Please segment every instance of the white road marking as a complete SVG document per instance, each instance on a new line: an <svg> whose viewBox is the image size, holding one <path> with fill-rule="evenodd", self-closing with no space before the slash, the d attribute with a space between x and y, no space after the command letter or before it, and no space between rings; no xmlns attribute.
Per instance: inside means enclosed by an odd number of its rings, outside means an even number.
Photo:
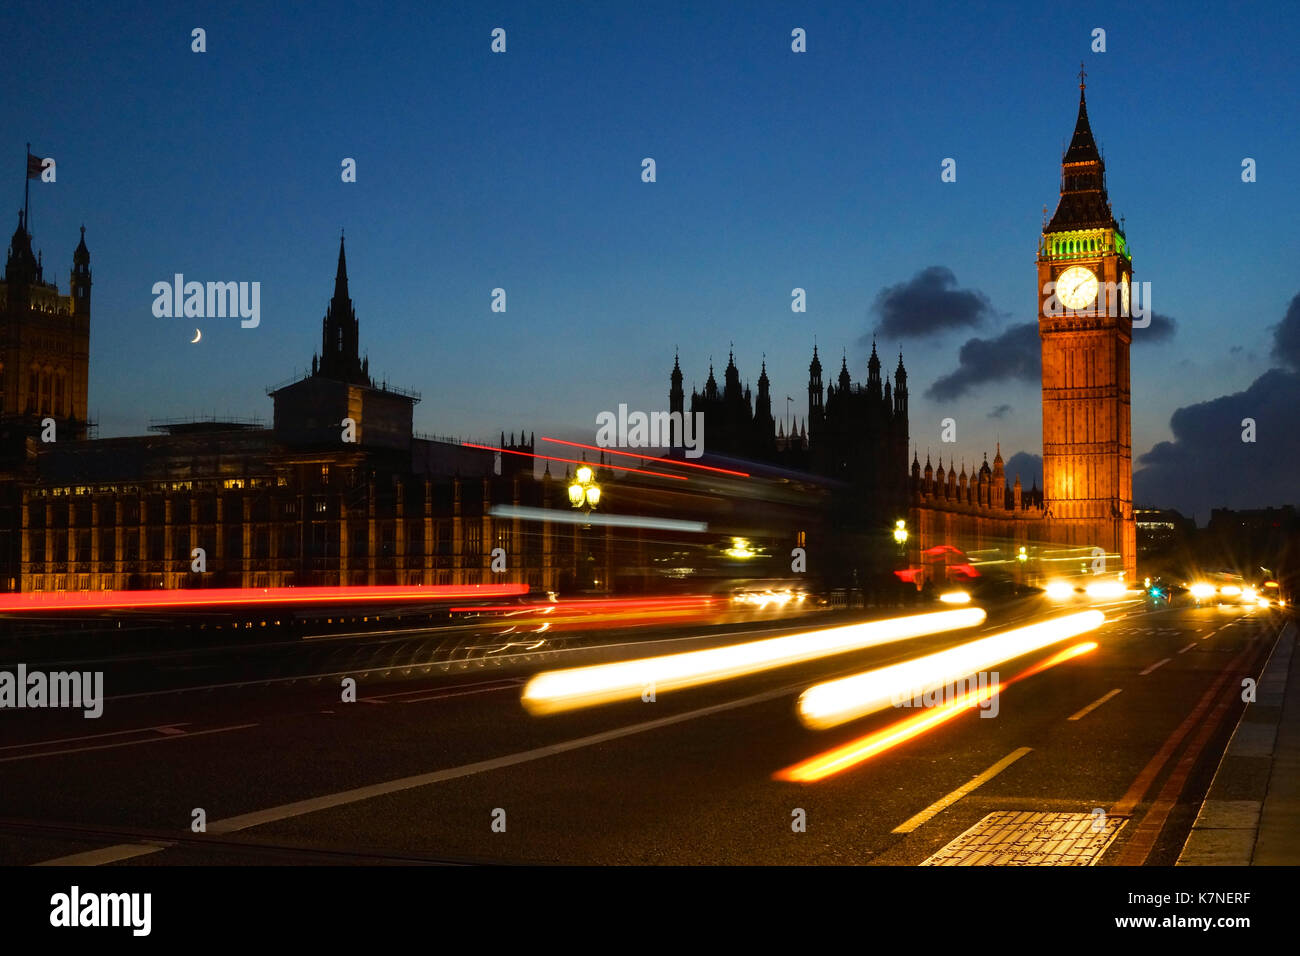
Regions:
<svg viewBox="0 0 1300 956"><path fill-rule="evenodd" d="M259 725L255 723L244 724L191 732L183 732L178 735L168 735L157 737L75 748L62 749L0 758L0 762L8 762L58 756L91 751L111 749L137 745L180 740L217 733L251 728Z"/></svg>
<svg viewBox="0 0 1300 956"><path fill-rule="evenodd" d="M1066 719L1070 721L1075 721L1079 720L1120 693L1122 689L1118 688L1110 691L1106 694L1069 717Z"/></svg>
<svg viewBox="0 0 1300 956"><path fill-rule="evenodd" d="M509 685L471 690L437 693L422 697L414 697L399 701L407 704L452 698L463 696L482 694L498 691L515 689L524 682L520 681Z"/></svg>
<svg viewBox="0 0 1300 956"><path fill-rule="evenodd" d="M1179 650L1177 653L1182 654L1188 652L1196 646L1195 641Z"/></svg>
<svg viewBox="0 0 1300 956"><path fill-rule="evenodd" d="M1030 747L1021 747L1003 758L982 773L893 829L893 833L897 834L913 832L936 815L994 777L1019 759L1032 751Z"/></svg>
<svg viewBox="0 0 1300 956"><path fill-rule="evenodd" d="M32 864L39 867L58 866L99 866L154 853L167 847L150 844L121 844L70 855Z"/></svg>
<svg viewBox="0 0 1300 956"><path fill-rule="evenodd" d="M22 749L50 744L74 742L93 739L154 731L165 733L179 727L187 726L187 723L175 723L171 724L123 730L92 735L86 735L52 739L0 746L0 750Z"/></svg>
<svg viewBox="0 0 1300 956"><path fill-rule="evenodd" d="M441 687L423 687L416 689L380 694L368 695L360 700L375 702L381 701L392 702L386 699L406 697L423 694L418 700L434 699L445 691L445 696L458 696L469 693L481 693L518 687L524 684L524 679L499 679L495 680L460 684L445 685Z"/></svg>
<svg viewBox="0 0 1300 956"><path fill-rule="evenodd" d="M207 833L225 834L366 800L371 798L501 769L711 715L745 707L790 695L806 687L806 680L739 699L635 724L559 743L456 767L412 776L299 801L208 823ZM123 844L49 861L42 865L92 865L149 854L168 848L154 844Z"/></svg>
<svg viewBox="0 0 1300 956"><path fill-rule="evenodd" d="M1139 676L1146 676L1156 669L1169 662L1172 658L1167 657L1151 665L1147 668L1140 672Z"/></svg>

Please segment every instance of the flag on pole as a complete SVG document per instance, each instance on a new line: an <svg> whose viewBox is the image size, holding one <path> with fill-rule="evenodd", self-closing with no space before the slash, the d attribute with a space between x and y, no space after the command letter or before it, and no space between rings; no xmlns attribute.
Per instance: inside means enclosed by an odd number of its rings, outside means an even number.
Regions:
<svg viewBox="0 0 1300 956"><path fill-rule="evenodd" d="M27 153L27 178L40 178L44 168L44 158Z"/></svg>

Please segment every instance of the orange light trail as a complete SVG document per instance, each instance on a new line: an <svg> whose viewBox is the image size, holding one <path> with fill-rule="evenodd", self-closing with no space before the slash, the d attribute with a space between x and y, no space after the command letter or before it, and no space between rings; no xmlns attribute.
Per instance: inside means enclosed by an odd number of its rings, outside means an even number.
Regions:
<svg viewBox="0 0 1300 956"><path fill-rule="evenodd" d="M964 711L979 706L1014 683L1097 649L1098 643L1089 640L1060 651L1004 682L964 693L957 699L923 713L900 720L880 730L864 736L775 773L772 779L800 783L813 783L845 771L881 753L900 745L949 721Z"/></svg>
<svg viewBox="0 0 1300 956"><path fill-rule="evenodd" d="M416 602L420 601L463 600L477 597L496 598L526 594L529 586L522 584L488 585L374 586L177 589L164 591L32 592L0 596L0 613L19 613L49 611L76 611L136 608L250 606L288 604L351 603L369 601Z"/></svg>
<svg viewBox="0 0 1300 956"><path fill-rule="evenodd" d="M467 442L461 442L463 447L487 450L504 454L511 454L543 460L564 462L592 467L593 463L581 460L523 452ZM606 466L614 469L676 480L688 481L685 476L634 468L629 466L611 464Z"/></svg>
<svg viewBox="0 0 1300 956"><path fill-rule="evenodd" d="M540 440L558 444L601 452L607 454L638 458L643 461L648 460L654 456L637 455L629 452L623 452L597 446L551 438L544 436ZM741 477L751 477L748 473L673 459L670 463L677 466L699 469L717 473Z"/></svg>
<svg viewBox="0 0 1300 956"><path fill-rule="evenodd" d="M952 719L962 712L986 701L1001 690L1001 684L967 692L950 702L894 723L883 729L773 774L774 779L803 783L815 782L848 769L870 758L916 737Z"/></svg>

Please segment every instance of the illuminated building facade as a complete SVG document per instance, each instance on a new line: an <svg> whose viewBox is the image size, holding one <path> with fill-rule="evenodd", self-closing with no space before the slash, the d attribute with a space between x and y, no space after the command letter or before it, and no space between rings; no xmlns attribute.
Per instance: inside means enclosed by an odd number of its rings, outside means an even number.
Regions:
<svg viewBox="0 0 1300 956"><path fill-rule="evenodd" d="M0 283L0 425L7 434L39 435L47 418L53 420L57 439L84 437L87 429L89 337L92 282L84 226L74 254L68 295L60 294L56 285L44 281L42 257L34 252L24 213L19 213L19 222L9 245L3 283Z"/></svg>
<svg viewBox="0 0 1300 956"><path fill-rule="evenodd" d="M7 330L5 404L29 426L34 415L49 414L70 425L52 444L19 435L9 446L14 459L0 483L6 505L0 589L23 591L336 585L523 583L546 591L587 586L610 578L608 537L573 525L493 517L495 505L569 509L564 479L533 475L531 439L503 436L497 453L412 433L412 410L420 395L373 382L359 353L356 315L350 298L341 243L333 297L323 322L322 349L307 376L269 390L275 407L272 428L249 422L169 421L154 423L151 436L85 440L74 427L84 422L89 270L84 244L76 250L72 299L55 297L53 288L34 284L26 233L19 229L10 256L8 315L17 314L18 330ZM60 392L57 377L38 377L33 406L13 398L45 364L61 354L68 360L67 384ZM44 321L53 326L46 352L32 349L27 324ZM506 571L491 570L493 549L504 548ZM345 439L345 418L356 426Z"/></svg>
<svg viewBox="0 0 1300 956"><path fill-rule="evenodd" d="M1037 262L1040 297L1039 328L1042 346L1044 508L1054 542L1100 549L1119 558L1120 567L1133 581L1136 571L1136 541L1132 489L1130 350L1132 331L1130 304L1132 257L1127 240L1107 198L1104 162L1090 128L1081 73L1079 110L1072 140L1063 158L1060 198L1055 213L1042 231Z"/></svg>
<svg viewBox="0 0 1300 956"><path fill-rule="evenodd" d="M20 579L22 493L19 481L42 438L69 441L84 438L88 430L89 328L92 280L84 227L73 257L68 295L61 295L56 285L45 281L41 252L34 252L25 209L9 244L3 281L0 285L0 588L16 588Z"/></svg>
<svg viewBox="0 0 1300 956"><path fill-rule="evenodd" d="M941 545L958 545L967 552L1000 549L1012 556L1020 546L1032 547L1042 540L1044 533L1042 492L1036 488L1024 489L1018 475L1009 487L999 444L991 468L986 456L980 468L968 474L963 461L960 474L951 460L946 472L941 458L936 471L928 455L923 469L914 454L910 476L911 499L909 527L914 537L910 558L912 564L923 563L923 553Z"/></svg>
<svg viewBox="0 0 1300 956"><path fill-rule="evenodd" d="M1090 128L1081 76L1079 109L1074 134L1062 161L1061 197L1054 215L1043 227L1038 256L1042 377L1044 489L1008 487L999 448L993 460L967 475L964 461L959 474L952 460L934 472L928 457L923 470L914 454L911 469L909 563L914 569L926 564L926 555L952 546L1014 565L1020 547L1026 548L1029 577L1098 572L1097 555L1104 552L1107 571L1124 571L1131 582L1136 576L1137 540L1132 498L1130 375L1132 257L1124 233L1112 214L1106 191L1104 163Z"/></svg>

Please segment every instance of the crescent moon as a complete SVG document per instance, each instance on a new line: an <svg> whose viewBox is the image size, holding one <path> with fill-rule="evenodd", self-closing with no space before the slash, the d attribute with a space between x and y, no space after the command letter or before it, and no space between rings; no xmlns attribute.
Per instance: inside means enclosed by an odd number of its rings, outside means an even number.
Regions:
<svg viewBox="0 0 1300 956"><path fill-rule="evenodd" d="M201 339L201 330L197 328L195 330L195 338L191 340L191 344L198 343Z"/></svg>

